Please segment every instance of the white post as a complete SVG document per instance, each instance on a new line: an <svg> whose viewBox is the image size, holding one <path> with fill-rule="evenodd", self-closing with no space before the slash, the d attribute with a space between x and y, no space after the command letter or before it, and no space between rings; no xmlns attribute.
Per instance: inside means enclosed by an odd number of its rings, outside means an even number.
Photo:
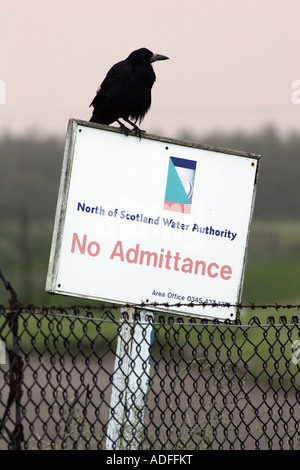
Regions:
<svg viewBox="0 0 300 470"><path fill-rule="evenodd" d="M145 411L146 411L145 400L148 389L150 371L151 353L154 313L141 310L138 314L134 308L123 308L121 311L121 319L123 320L118 338L114 370L108 427L106 445L106 449L111 450L125 449L132 450L138 449L140 443L143 435Z"/></svg>

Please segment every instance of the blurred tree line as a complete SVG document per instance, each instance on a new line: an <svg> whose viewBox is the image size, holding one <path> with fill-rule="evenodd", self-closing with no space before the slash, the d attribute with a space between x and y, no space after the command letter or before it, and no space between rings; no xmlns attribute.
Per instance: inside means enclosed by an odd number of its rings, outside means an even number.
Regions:
<svg viewBox="0 0 300 470"><path fill-rule="evenodd" d="M0 219L20 218L25 217L29 220L54 220L64 147L64 138L56 137L42 138L31 133L16 137L5 135L0 139ZM256 220L299 220L300 216L299 204L300 200L299 180L300 176L300 134L292 133L284 137L279 135L275 128L270 126L251 134L241 132L233 134L213 133L203 136L194 135L187 131L181 133L178 137L183 139L206 144L254 153L262 156L255 206L255 212L254 216Z"/></svg>
<svg viewBox="0 0 300 470"><path fill-rule="evenodd" d="M255 204L254 218L257 220L272 221L281 220L300 220L300 214L299 206L300 202L300 190L299 186L300 168L300 133L291 133L283 138L273 126L268 126L254 133L250 133L240 132L228 134L219 132L203 136L200 139L188 132L182 133L181 137L185 139L225 148L238 150L261 155L259 174Z"/></svg>

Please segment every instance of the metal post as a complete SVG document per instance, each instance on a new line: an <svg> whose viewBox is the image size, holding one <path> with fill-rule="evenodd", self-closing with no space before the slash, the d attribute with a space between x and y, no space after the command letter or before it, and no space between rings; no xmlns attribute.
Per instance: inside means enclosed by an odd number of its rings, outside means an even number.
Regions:
<svg viewBox="0 0 300 470"><path fill-rule="evenodd" d="M121 310L121 318L122 322L118 339L114 370L106 446L108 450L113 450L123 449L134 450L139 448L143 437L145 413L146 409L145 404L145 400L148 389L150 371L151 353L154 314L151 312L143 311L137 312L133 307Z"/></svg>

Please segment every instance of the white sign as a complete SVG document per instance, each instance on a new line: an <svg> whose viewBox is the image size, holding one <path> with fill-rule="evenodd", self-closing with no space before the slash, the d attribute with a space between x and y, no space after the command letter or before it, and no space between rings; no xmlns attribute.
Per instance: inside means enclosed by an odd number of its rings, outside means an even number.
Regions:
<svg viewBox="0 0 300 470"><path fill-rule="evenodd" d="M156 306L158 310L211 318L234 319L237 311L233 308L204 306L200 303L234 304L240 301L245 265L246 252L254 200L259 157L255 155L208 147L146 134L140 138L121 134L117 129L72 119L69 124L46 289L50 292L116 303L140 304L165 303L172 306ZM193 307L185 305L174 307L177 303L186 304L193 303Z"/></svg>

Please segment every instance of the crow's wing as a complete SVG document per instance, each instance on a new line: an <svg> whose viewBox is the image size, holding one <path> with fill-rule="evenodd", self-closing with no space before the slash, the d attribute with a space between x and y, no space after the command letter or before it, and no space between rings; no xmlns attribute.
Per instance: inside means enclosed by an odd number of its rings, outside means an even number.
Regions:
<svg viewBox="0 0 300 470"><path fill-rule="evenodd" d="M102 101L108 101L114 94L118 93L121 85L124 81L124 77L126 80L126 76L129 76L132 71L132 65L125 60L114 65L108 72L105 78L102 83L98 89L95 97L90 105L97 109L101 105Z"/></svg>

